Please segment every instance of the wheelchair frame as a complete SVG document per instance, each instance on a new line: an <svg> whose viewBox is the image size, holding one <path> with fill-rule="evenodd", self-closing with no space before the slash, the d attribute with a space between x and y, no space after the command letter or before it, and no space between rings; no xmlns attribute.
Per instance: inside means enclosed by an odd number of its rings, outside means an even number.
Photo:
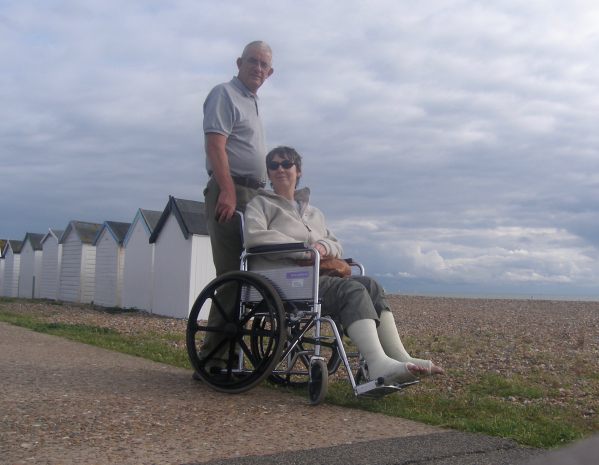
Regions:
<svg viewBox="0 0 599 465"><path fill-rule="evenodd" d="M307 385L310 403L315 406L324 400L328 387L328 378L343 364L355 395L361 397L379 397L398 391L419 381L400 384L387 384L383 378L368 381L366 363L359 353L347 353L343 343L343 336L332 317L321 315L321 304L319 298L319 274L320 254L316 249L302 243L255 247L242 253L240 270L226 273L211 281L199 295L189 315L186 338L188 355L198 377L214 390L229 393L239 393L250 389L267 378L276 383L288 385ZM285 290L279 281L263 274L264 270L248 271L248 259L253 256L306 252L313 256L313 266L300 268L311 268L311 275L306 269L299 276L311 280L311 297L298 299L285 299ZM211 324L200 319L200 313L208 302L223 321ZM210 332L217 341L207 353L201 354L204 339ZM348 258L347 262L364 276L364 266ZM235 287L235 298L229 303L223 302L223 292L231 296ZM348 357L359 359L355 376ZM323 323L330 328L333 336L323 335ZM327 359L323 354L323 348L329 351ZM226 360L221 356L226 352Z"/></svg>

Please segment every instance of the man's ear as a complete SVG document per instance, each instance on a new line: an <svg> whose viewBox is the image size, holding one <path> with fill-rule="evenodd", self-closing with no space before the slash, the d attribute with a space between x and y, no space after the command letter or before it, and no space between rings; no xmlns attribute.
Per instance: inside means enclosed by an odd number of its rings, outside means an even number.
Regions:
<svg viewBox="0 0 599 465"><path fill-rule="evenodd" d="M238 68L238 70L239 70L241 66L243 61L241 57L240 57L236 59L236 64Z"/></svg>

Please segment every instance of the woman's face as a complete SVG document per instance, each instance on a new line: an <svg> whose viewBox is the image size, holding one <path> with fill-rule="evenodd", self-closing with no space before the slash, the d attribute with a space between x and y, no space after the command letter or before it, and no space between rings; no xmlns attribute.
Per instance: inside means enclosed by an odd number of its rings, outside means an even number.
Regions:
<svg viewBox="0 0 599 465"><path fill-rule="evenodd" d="M278 194L282 194L291 190L294 190L298 179L301 175L301 172L297 170L297 166L294 164L289 167L290 161L278 155L275 155L272 160L270 165L268 167L268 175L274 190Z"/></svg>

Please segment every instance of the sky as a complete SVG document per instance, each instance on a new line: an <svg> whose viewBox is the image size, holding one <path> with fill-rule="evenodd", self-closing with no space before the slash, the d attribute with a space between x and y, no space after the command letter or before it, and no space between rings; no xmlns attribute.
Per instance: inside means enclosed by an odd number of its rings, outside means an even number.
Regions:
<svg viewBox="0 0 599 465"><path fill-rule="evenodd" d="M0 238L23 239L27 232L46 233L49 227L64 229L70 221L132 221L138 208L162 210L171 196L201 201L207 177L204 167L202 104L211 87L236 75L236 59L249 41L264 40L272 46L274 73L259 91L268 148L290 144L304 157L302 185L311 187L313 203L325 213L329 227L342 242L347 256L358 260L392 292L443 295L480 295L567 296L599 299L599 4L595 0L461 1L344 0L337 1L89 0L0 0Z"/></svg>

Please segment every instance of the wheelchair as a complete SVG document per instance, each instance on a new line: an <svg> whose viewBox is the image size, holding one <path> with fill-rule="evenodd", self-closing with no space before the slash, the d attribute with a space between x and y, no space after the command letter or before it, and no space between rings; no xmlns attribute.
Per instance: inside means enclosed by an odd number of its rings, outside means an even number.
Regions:
<svg viewBox="0 0 599 465"><path fill-rule="evenodd" d="M217 391L234 394L247 391L268 378L274 384L307 387L310 404L317 405L323 401L327 392L329 378L343 365L356 397L378 398L400 390L419 381L389 384L382 378L369 381L366 363L359 353L345 351L343 331L331 317L321 315L321 304L319 298L319 251L301 242L251 248L242 253L240 270L226 273L211 281L198 296L189 315L186 334L186 342L189 359L198 377L207 385ZM308 266L277 267L274 259L272 268L250 271L251 258L257 256L292 254L307 251L313 258L313 264ZM210 326L205 315L210 307L219 313L224 323ZM208 353L200 354L204 339L209 332L217 342ZM364 268L360 263L347 259L355 274L364 275ZM221 297L225 291L229 296L228 300Z"/></svg>

